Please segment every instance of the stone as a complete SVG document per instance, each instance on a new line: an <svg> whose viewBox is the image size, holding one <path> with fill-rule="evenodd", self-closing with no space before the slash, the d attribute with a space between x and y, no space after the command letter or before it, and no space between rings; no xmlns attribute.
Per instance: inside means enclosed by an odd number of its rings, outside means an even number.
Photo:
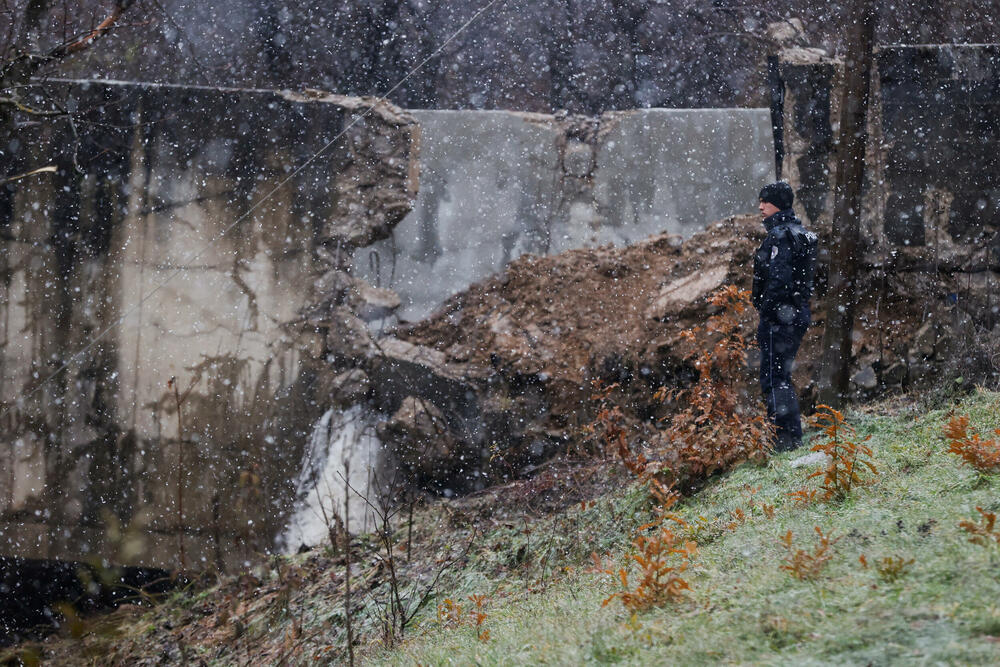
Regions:
<svg viewBox="0 0 1000 667"><path fill-rule="evenodd" d="M696 302L703 299L721 287L726 284L729 273L729 256L724 256L721 263L711 266L700 272L686 276L673 281L662 287L659 293L647 310L645 315L649 319L662 320L678 314Z"/></svg>
<svg viewBox="0 0 1000 667"><path fill-rule="evenodd" d="M895 362L888 367L882 374L882 381L886 386L893 387L901 385L907 378L907 367L901 362Z"/></svg>
<svg viewBox="0 0 1000 667"><path fill-rule="evenodd" d="M790 18L782 21L767 24L766 29L768 38L777 44L782 45L801 44L805 39L805 31L803 23L800 18Z"/></svg>
<svg viewBox="0 0 1000 667"><path fill-rule="evenodd" d="M339 374L332 381L330 390L332 402L342 407L358 404L366 399L371 387L371 383L367 374L361 368L354 368Z"/></svg>
<svg viewBox="0 0 1000 667"><path fill-rule="evenodd" d="M861 389L868 390L872 390L878 387L878 378L871 364L865 364L861 369L853 374L851 380L855 385Z"/></svg>
<svg viewBox="0 0 1000 667"><path fill-rule="evenodd" d="M399 295L391 289L375 287L361 280L357 280L355 286L357 298L359 302L355 309L359 317L367 322L383 319L391 316L400 307L401 303Z"/></svg>
<svg viewBox="0 0 1000 667"><path fill-rule="evenodd" d="M314 304L327 304L333 307L343 305L348 307L366 322L383 319L392 315L400 307L400 296L390 289L376 287L361 279L351 275L346 271L338 269L331 269L315 280L313 286L315 294L313 300Z"/></svg>
<svg viewBox="0 0 1000 667"><path fill-rule="evenodd" d="M794 468L825 465L830 459L828 455L822 452L813 452L797 458L789 462L789 467Z"/></svg>
<svg viewBox="0 0 1000 667"><path fill-rule="evenodd" d="M921 326L913 336L911 356L920 359L928 359L934 357L935 348L938 338L938 331L933 320L928 320Z"/></svg>
<svg viewBox="0 0 1000 667"><path fill-rule="evenodd" d="M346 305L352 291L354 279L346 271L335 269L327 271L313 282L314 296L312 300L314 304L324 303L333 306Z"/></svg>
<svg viewBox="0 0 1000 667"><path fill-rule="evenodd" d="M374 351L374 341L366 323L346 307L341 306L333 309L326 324L328 328L326 340L328 352L334 357L333 361L348 363L368 358Z"/></svg>
<svg viewBox="0 0 1000 667"><path fill-rule="evenodd" d="M400 340L393 337L380 338L374 347L371 362L371 375L376 403L381 410L395 412L407 396L416 396L434 405L448 415L450 426L461 428L475 415L476 393L474 386L461 374L458 366L449 364L444 353L427 347Z"/></svg>
<svg viewBox="0 0 1000 667"><path fill-rule="evenodd" d="M442 412L430 402L416 396L407 396L401 402L400 406L388 420L379 423L376 428L379 439L388 446L403 467L423 482L446 479L456 466L452 456L455 443Z"/></svg>

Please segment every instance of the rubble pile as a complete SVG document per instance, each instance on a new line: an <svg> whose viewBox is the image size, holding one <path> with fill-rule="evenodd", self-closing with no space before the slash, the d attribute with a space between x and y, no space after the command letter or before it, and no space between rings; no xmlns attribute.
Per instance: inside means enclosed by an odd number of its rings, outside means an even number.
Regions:
<svg viewBox="0 0 1000 667"><path fill-rule="evenodd" d="M489 478L529 468L578 439L594 414L594 380L618 384L623 406L640 429L667 409L652 396L658 387L686 385L695 375L684 359L688 350L680 332L703 324L712 312L706 297L727 283L750 289L753 252L765 234L758 216L746 215L719 221L686 241L674 235L656 235L632 246L577 249L553 256L522 255L503 271L451 298L426 320L399 326L381 338L371 336L358 318L336 330L340 351L358 367L340 374L331 389L332 395L358 400L362 395L388 418L378 431L419 484L479 489ZM985 327L972 313L989 314L988 272L971 273L954 257L927 263L927 249L911 248L868 252L862 268L862 301L857 310L852 388L860 399L937 382L953 358L969 360L968 352L958 351L964 336L946 334L958 325ZM826 268L820 264L812 324L803 341L794 375L806 413L815 404L815 379L824 322L822 302ZM746 375L734 379L749 400L757 400L755 351L750 351ZM757 316L750 310L743 318L744 335L753 343Z"/></svg>
<svg viewBox="0 0 1000 667"><path fill-rule="evenodd" d="M730 282L748 288L753 251L764 235L757 216L738 216L719 222L685 242L676 235L657 235L625 248L605 247L573 250L556 256L524 256L509 264L506 270L454 296L425 321L399 327L391 336L424 351L427 366L441 369L443 376L463 377L474 388L475 404L472 415L475 426L464 435L479 438L465 450L479 453L479 470L494 474L532 465L565 447L593 417L593 380L619 384L631 416L647 420L663 409L652 395L659 386L685 384L695 373L683 360L687 348L679 333L706 321L711 307L705 297ZM422 392L427 401L441 405L440 391ZM748 335L752 334L752 315L745 317ZM420 383L410 383L411 391L419 391ZM749 388L750 375L739 380Z"/></svg>

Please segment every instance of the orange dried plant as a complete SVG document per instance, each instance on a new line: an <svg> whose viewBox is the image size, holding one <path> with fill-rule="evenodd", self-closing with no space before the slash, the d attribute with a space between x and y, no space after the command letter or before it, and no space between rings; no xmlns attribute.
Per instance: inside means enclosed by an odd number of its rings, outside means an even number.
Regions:
<svg viewBox="0 0 1000 667"><path fill-rule="evenodd" d="M450 598L445 598L442 602L437 605L437 619L440 624L451 627L456 626L461 623L463 612L462 607Z"/></svg>
<svg viewBox="0 0 1000 667"><path fill-rule="evenodd" d="M682 333L683 338L693 346L685 358L692 363L699 377L693 386L682 390L659 390L661 400L683 402L684 408L676 414L664 419L670 421L664 433L678 450L681 459L688 467L688 474L694 477L704 477L750 459L762 459L770 449L774 430L760 408L746 405L732 380L745 370L747 343L743 334L742 316L750 305L750 292L728 284L710 297L711 304L720 310L702 327L695 327Z"/></svg>
<svg viewBox="0 0 1000 667"><path fill-rule="evenodd" d="M779 540L788 552L780 568L788 572L798 580L815 580L835 554L833 547L840 538L832 538L829 534L824 534L817 525L814 529L818 537L818 541L811 551L795 548L793 542L793 534L791 530L787 531Z"/></svg>
<svg viewBox="0 0 1000 667"><path fill-rule="evenodd" d="M605 456L617 456L629 471L636 475L641 475L646 471L647 463L645 456L633 452L628 443L624 414L619 406L614 403L611 397L613 392L619 387L618 383L606 385L599 379L593 381L594 393L591 398L599 403L598 413L591 424L586 427L586 431L600 438Z"/></svg>
<svg viewBox="0 0 1000 667"><path fill-rule="evenodd" d="M615 599L620 599L626 610L638 612L679 600L690 587L688 583L681 575L687 570L697 553L697 545L694 541L684 540L672 530L672 525L687 527L687 523L669 510L679 497L671 490L669 494L664 496L655 520L638 528L631 544L633 551L628 556L626 566L615 568L613 564L607 563L596 554L591 554L595 566L589 571L607 575L621 588L604 600L601 606L605 606ZM634 564L638 572L634 585L630 584L629 564ZM657 488L655 479L653 489Z"/></svg>
<svg viewBox="0 0 1000 667"><path fill-rule="evenodd" d="M484 642L488 641L490 637L490 631L483 627L488 615L484 611L485 604L488 600L488 596L480 594L474 594L469 596L469 600L473 602L474 606L472 613L472 622L478 640Z"/></svg>
<svg viewBox="0 0 1000 667"><path fill-rule="evenodd" d="M615 592L602 602L604 607L617 597L628 611L638 612L679 600L690 587L687 581L681 576L688 568L697 551L697 544L692 541L682 541L665 522L658 522L650 534L637 536L632 542L634 552L627 557L638 567L638 575L634 585L630 585L629 569L623 566L618 568L605 564L597 555L593 553L594 567L591 571L605 574L620 584L621 590Z"/></svg>
<svg viewBox="0 0 1000 667"><path fill-rule="evenodd" d="M807 479L818 477L822 479L823 500L841 499L847 496L853 488L866 482L865 475L878 475L878 470L870 460L873 456L872 450L865 444L872 436L867 436L860 441L855 441L856 431L845 419L841 412L827 405L819 405L814 415L809 418L809 424L821 430L826 439L811 447L811 451L825 453L829 460L825 467L810 474ZM804 496L798 500L805 500Z"/></svg>
<svg viewBox="0 0 1000 667"><path fill-rule="evenodd" d="M969 417L965 415L954 415L944 429L944 436L950 445L948 451L960 457L964 463L973 467L980 472L993 473L1000 471L1000 441L993 439L984 440L976 433L969 433ZM995 429L994 434L1000 436L1000 429Z"/></svg>
<svg viewBox="0 0 1000 667"><path fill-rule="evenodd" d="M816 501L819 494L818 490L804 487L803 488L790 492L786 494L795 501L797 507L804 507Z"/></svg>
<svg viewBox="0 0 1000 667"><path fill-rule="evenodd" d="M902 556L886 556L876 561L875 569L882 580L891 583L906 575L916 560L912 558L907 559Z"/></svg>
<svg viewBox="0 0 1000 667"><path fill-rule="evenodd" d="M1000 544L1000 530L995 529L996 521L996 514L985 510L977 506L976 509L981 515L978 523L970 519L966 519L959 522L959 527L963 530L971 535L969 541L975 544L986 547Z"/></svg>
<svg viewBox="0 0 1000 667"><path fill-rule="evenodd" d="M484 609L490 597L480 594L473 594L468 597L475 607L466 613L462 606L450 598L444 599L437 607L437 617L438 623L445 627L457 627L467 624L474 628L478 640L484 642L489 640L490 636L489 630L483 627L487 617Z"/></svg>
<svg viewBox="0 0 1000 667"><path fill-rule="evenodd" d="M746 522L747 515L742 508L735 508L728 513L731 519L731 521L725 525L727 530L734 530Z"/></svg>

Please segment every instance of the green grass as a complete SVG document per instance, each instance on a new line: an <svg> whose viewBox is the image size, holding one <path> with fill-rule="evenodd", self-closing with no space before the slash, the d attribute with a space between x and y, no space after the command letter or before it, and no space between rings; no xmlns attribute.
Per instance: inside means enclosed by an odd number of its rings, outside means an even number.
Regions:
<svg viewBox="0 0 1000 667"><path fill-rule="evenodd" d="M868 435L881 476L840 503L797 506L786 494L803 486L811 468L792 468L789 463L807 450L776 456L765 466L746 465L716 479L677 507L701 547L695 568L686 574L693 590L685 601L631 617L617 600L602 608L602 600L613 590L604 578L585 572L584 559L591 550L606 550L621 559L629 533L649 512L635 488L604 498L588 510L574 509L540 523L532 532L506 527L483 538L500 543L493 556L477 555L453 591L442 591L457 599L473 592L491 594L486 624L491 640L479 642L472 627L440 627L429 608L416 633L396 649L366 656L372 664L491 665L607 663L693 665L712 663L777 665L840 664L996 664L1000 659L1000 550L973 545L956 525L962 518L978 518L975 506L1000 511L1000 478L980 475L946 452L940 437L945 411L921 415L897 410L894 416L872 416L870 411L847 415L862 436ZM780 568L785 551L777 539L790 529L799 545L809 546L814 539L814 525L840 538L834 558L816 581L798 581ZM981 392L966 398L960 407L979 429L999 426L1000 394ZM871 565L886 555L915 560L897 581L888 581L858 563L863 554ZM748 487L757 489L752 498L776 506L774 519L748 507ZM727 529L731 509L747 511L746 523ZM525 545L523 562L516 561L521 542Z"/></svg>

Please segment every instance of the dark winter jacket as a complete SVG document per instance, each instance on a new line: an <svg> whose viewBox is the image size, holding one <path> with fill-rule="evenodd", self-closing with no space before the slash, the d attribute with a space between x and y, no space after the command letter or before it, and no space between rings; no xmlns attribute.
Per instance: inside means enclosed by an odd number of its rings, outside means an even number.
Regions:
<svg viewBox="0 0 1000 667"><path fill-rule="evenodd" d="M768 235L755 253L752 299L762 318L784 324L808 325L809 321L809 301L812 292L817 250L817 236L804 228L791 209L784 209L763 220Z"/></svg>

